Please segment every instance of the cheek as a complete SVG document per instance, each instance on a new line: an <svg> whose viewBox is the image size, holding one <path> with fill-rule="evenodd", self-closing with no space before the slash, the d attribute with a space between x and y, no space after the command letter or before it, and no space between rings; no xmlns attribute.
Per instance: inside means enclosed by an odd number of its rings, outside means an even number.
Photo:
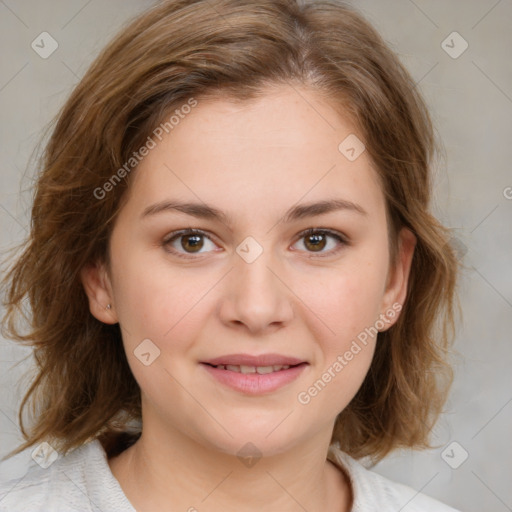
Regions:
<svg viewBox="0 0 512 512"><path fill-rule="evenodd" d="M318 324L323 324L322 332L326 339L340 339L347 340L356 336L364 329L373 325L379 316L386 278L386 266L383 262L361 258L354 258L353 264L346 264L335 270L331 269L327 272L310 270L308 278L301 277L297 282L297 294L310 310L309 316L312 322Z"/></svg>
<svg viewBox="0 0 512 512"><path fill-rule="evenodd" d="M116 309L121 322L131 343L139 342L145 338L153 338L160 341L166 340L175 329L181 326L182 321L197 304L208 290L214 283L212 276L204 275L198 269L194 274L188 273L179 268L171 270L162 257L156 258L150 257L142 251L138 252L133 251L130 255L118 253L114 278Z"/></svg>
<svg viewBox="0 0 512 512"><path fill-rule="evenodd" d="M309 381L309 386L301 390L297 397L298 402L304 407L304 414L327 416L332 420L346 407L355 395L363 382L372 361L376 342L376 323L380 313L379 307L382 294L384 279L381 274L384 267L376 263L361 262L359 266L350 266L350 271L334 273L323 284L320 291L307 294L308 287L314 280L312 275L309 280L303 281L302 296L310 311L302 317L309 319L308 329L315 334L315 370Z"/></svg>
<svg viewBox="0 0 512 512"><path fill-rule="evenodd" d="M212 276L189 274L178 269L172 270L158 262L149 263L143 254L132 253L129 257L121 257L116 260L116 307L122 330L124 347L131 370L146 398L153 402L160 409L164 409L170 399L185 411L192 406L183 394L179 382L184 382L194 369L194 359L184 357L200 334L206 314L204 310L207 303L203 298L215 282ZM146 366L142 355L149 353Z"/></svg>

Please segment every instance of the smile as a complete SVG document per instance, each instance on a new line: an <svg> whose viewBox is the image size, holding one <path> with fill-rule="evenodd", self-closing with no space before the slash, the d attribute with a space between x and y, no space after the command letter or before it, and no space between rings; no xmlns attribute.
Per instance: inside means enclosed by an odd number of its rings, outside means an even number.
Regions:
<svg viewBox="0 0 512 512"><path fill-rule="evenodd" d="M234 365L216 365L215 367L219 369L226 370L239 373L248 374L252 374L256 373L261 374L267 374L280 371L289 369L291 367L288 365L260 366Z"/></svg>
<svg viewBox="0 0 512 512"><path fill-rule="evenodd" d="M280 390L297 379L307 367L308 363L301 363L294 365L273 365L261 366L221 364L217 365L213 365L208 363L201 363L200 366L203 367L214 381L222 386L246 395L261 395L273 393Z"/></svg>

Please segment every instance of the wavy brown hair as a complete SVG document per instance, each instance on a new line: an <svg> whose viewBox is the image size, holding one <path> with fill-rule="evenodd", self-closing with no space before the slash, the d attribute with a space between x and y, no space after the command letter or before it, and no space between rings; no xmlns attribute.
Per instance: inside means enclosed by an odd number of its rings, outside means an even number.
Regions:
<svg viewBox="0 0 512 512"><path fill-rule="evenodd" d="M43 153L36 182L29 237L3 279L6 311L3 321L4 335L34 348L36 375L22 402L18 417L25 442L8 456L45 440L64 453L96 437L111 457L133 442L138 435L123 434L129 421L141 418L140 391L125 357L119 326L103 324L91 315L80 277L81 268L94 261L108 262L109 237L136 168L99 199L97 192L139 148L170 112L191 100L216 95L245 101L258 96L269 85L289 84L306 87L321 95L358 129L380 179L387 204L392 254L396 254L397 232L407 226L417 237L406 300L399 321L379 337L371 367L353 401L338 415L332 437L352 457L370 456L377 461L396 447L429 447L429 433L443 407L453 377L447 359L453 334L457 261L448 241L449 233L430 213L432 163L439 149L428 110L411 76L371 24L351 6L335 1L262 0L166 0L134 19L96 58L63 107ZM29 431L24 427L22 413L29 405L33 420ZM23 303L27 300L31 307L23 325Z"/></svg>

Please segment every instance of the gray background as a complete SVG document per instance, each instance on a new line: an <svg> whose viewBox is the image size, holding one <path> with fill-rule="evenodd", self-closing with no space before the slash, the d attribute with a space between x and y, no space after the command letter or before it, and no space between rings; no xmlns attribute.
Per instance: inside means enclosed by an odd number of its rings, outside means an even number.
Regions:
<svg viewBox="0 0 512 512"><path fill-rule="evenodd" d="M435 428L432 441L439 447L421 452L396 452L373 469L464 511L512 511L512 445L511 441L512 397L511 375L512 285L512 174L510 168L512 157L512 59L512 2L508 0L462 1L420 0L352 1L378 29L410 71L431 108L433 119L447 153L436 172L434 211L445 224L453 228L454 241L465 264L460 289L463 318L459 324L454 356L456 376L446 411ZM28 160L46 127L98 52L127 19L154 3L149 0L72 1L0 0L0 24L1 62L0 91L1 131L0 248L2 252L23 239L27 232L33 168ZM17 427L16 412L27 381L18 381L30 369L29 360L21 361L30 351L0 339L0 457L21 441ZM49 32L60 45L48 59L43 59L32 50L31 43L43 31ZM1 466L0 477L23 475L31 452L26 451ZM444 50L442 42L455 30L470 46L455 59ZM447 38L453 52L461 48L462 40Z"/></svg>

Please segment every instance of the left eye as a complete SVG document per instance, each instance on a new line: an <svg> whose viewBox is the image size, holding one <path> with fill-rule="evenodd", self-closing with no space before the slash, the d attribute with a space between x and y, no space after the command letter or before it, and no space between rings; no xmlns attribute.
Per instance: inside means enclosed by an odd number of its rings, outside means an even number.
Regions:
<svg viewBox="0 0 512 512"><path fill-rule="evenodd" d="M309 229L300 234L299 240L303 240L302 244L309 252L318 253L335 253L348 243L344 238L344 237L337 233L329 230ZM331 245L331 249L324 251L325 248L329 245L328 238L336 240Z"/></svg>

